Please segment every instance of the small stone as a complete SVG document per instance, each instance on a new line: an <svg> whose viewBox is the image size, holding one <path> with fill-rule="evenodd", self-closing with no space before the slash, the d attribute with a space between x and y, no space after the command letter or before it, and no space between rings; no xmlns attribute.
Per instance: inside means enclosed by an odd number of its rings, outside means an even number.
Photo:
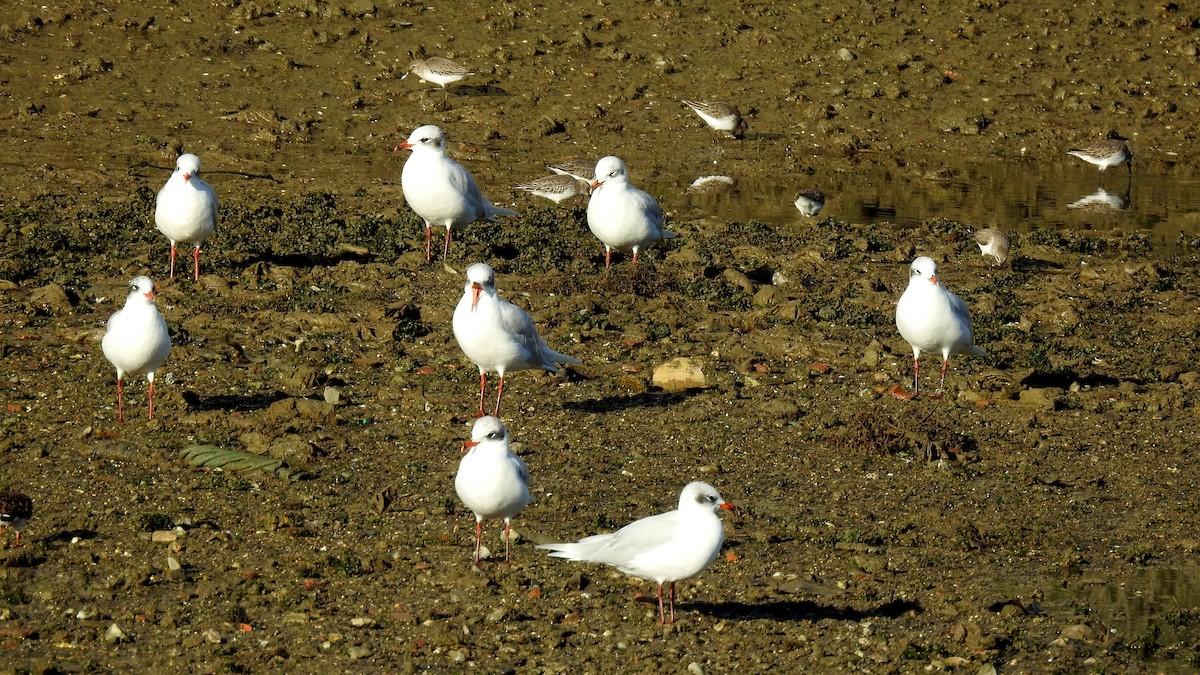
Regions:
<svg viewBox="0 0 1200 675"><path fill-rule="evenodd" d="M491 623L498 623L504 620L507 615L507 609L504 607L498 607L490 613L486 618L486 622Z"/></svg>
<svg viewBox="0 0 1200 675"><path fill-rule="evenodd" d="M351 620L351 625L358 628L374 626L375 622L373 618L367 617L356 617Z"/></svg>
<svg viewBox="0 0 1200 675"><path fill-rule="evenodd" d="M328 403L335 406L339 404L341 399L341 392L339 388L331 386L329 386L324 389L323 396L324 400Z"/></svg>
<svg viewBox="0 0 1200 675"><path fill-rule="evenodd" d="M703 364L697 359L686 357L677 357L658 366L654 369L652 381L654 386L670 391L680 391L692 388L701 388L707 386L708 382L703 369Z"/></svg>
<svg viewBox="0 0 1200 675"><path fill-rule="evenodd" d="M178 535L174 532L170 530L157 530L152 533L151 540L158 543L168 543L176 541L178 539Z"/></svg>
<svg viewBox="0 0 1200 675"><path fill-rule="evenodd" d="M353 645L348 648L348 655L350 659L355 660L366 658L371 656L372 652L369 647L361 645Z"/></svg>
<svg viewBox="0 0 1200 675"><path fill-rule="evenodd" d="M857 59L856 55L848 49L843 47L843 48L838 49L836 53L839 59L849 62Z"/></svg>
<svg viewBox="0 0 1200 675"><path fill-rule="evenodd" d="M687 667L688 672L692 675L704 675L705 672L702 667L699 663L694 661L689 663Z"/></svg>
<svg viewBox="0 0 1200 675"><path fill-rule="evenodd" d="M203 630L201 634L203 636L204 640L211 644L220 644L224 641L219 633L214 629L210 629Z"/></svg>
<svg viewBox="0 0 1200 675"><path fill-rule="evenodd" d="M105 642L112 644L130 641L127 635L115 622L106 631L104 635Z"/></svg>
<svg viewBox="0 0 1200 675"><path fill-rule="evenodd" d="M1042 388L1031 388L1023 390L1019 393L1018 398L1019 403L1037 408L1043 410L1051 411L1057 409L1061 398L1064 393L1063 389L1055 387L1046 387Z"/></svg>
<svg viewBox="0 0 1200 675"><path fill-rule="evenodd" d="M169 571L176 572L181 571L182 567L178 560L173 556L168 556L167 560L167 564Z"/></svg>

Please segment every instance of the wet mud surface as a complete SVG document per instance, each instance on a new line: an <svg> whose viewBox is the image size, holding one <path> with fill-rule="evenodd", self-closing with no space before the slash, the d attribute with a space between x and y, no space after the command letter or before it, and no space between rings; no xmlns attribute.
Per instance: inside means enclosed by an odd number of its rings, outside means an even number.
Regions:
<svg viewBox="0 0 1200 675"><path fill-rule="evenodd" d="M1119 128L1152 173L1193 170L1197 18L1171 4L1034 10L987 3L874 15L825 6L741 9L731 4L609 2L581 8L234 2L203 5L29 5L0 22L4 201L0 218L0 365L3 369L0 481L36 502L20 548L0 542L0 671L379 672L473 667L484 672L727 672L737 671L1188 672L1199 662L1197 567L1197 254L1193 236L1165 249L1102 218L1086 233L1027 226L1002 268L978 256L969 224L933 219L909 230L828 219L736 223L708 217L694 197L658 193L678 238L606 272L579 199L559 207L510 190L565 157L621 154L635 183L667 175L795 176L797 189L819 185L823 174L879 163L922 174L956 156L1063 162L1062 149ZM473 519L453 495L453 474L477 404L478 374L454 344L449 324L469 262L492 264L500 293L530 311L550 346L585 362L558 375L510 375L502 414L531 471L535 501L517 518L514 560L471 567ZM653 588L607 569L546 558L530 542L572 539L671 508L688 480L705 480L738 505L722 556L697 578L679 584L678 624L661 628L655 607L634 597ZM395 144L422 123L437 123L490 198L521 215L463 233L445 262L425 263L422 226L401 200ZM911 351L895 331L893 309L915 255L935 257L944 282L969 304L986 358L953 358L945 396L900 400L890 392L911 385ZM113 375L98 341L132 276L154 273L175 349L157 378L155 421L143 420L144 383L127 386L128 422L117 423ZM223 209L199 282L164 279L168 244L152 227L153 198L181 150L198 153ZM742 142L713 134L677 98L733 99L751 114ZM401 76L412 53L450 56L480 73L443 91ZM277 459L251 471L218 471L188 462L197 444ZM655 370L675 357L693 358L704 378L679 391L654 386ZM496 523L486 525L487 546L501 548Z"/></svg>

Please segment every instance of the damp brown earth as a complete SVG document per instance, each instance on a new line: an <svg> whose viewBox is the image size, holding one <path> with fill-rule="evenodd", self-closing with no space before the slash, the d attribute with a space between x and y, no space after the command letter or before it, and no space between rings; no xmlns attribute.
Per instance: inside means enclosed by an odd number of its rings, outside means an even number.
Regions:
<svg viewBox="0 0 1200 675"><path fill-rule="evenodd" d="M1166 247L1108 217L1085 234L1023 223L1011 263L997 268L976 253L968 223L932 219L913 229L830 220L734 223L706 216L681 194L657 193L679 238L607 273L578 201L556 209L509 190L554 160L620 154L637 181L704 174L794 177L797 190L821 185L822 176L879 166L924 177L966 156L988 156L1019 166L1064 160L1063 149L1118 130L1131 139L1140 176L1195 172L1197 14L1173 3L1051 8L988 2L868 10L810 3L757 6L687 2L438 6L357 2L18 3L0 19L3 175L0 251L3 391L0 484L32 495L36 509L19 548L0 543L0 671L383 672L472 668L486 672L730 672L734 671L1185 672L1200 664L1197 510L1197 264L1194 233ZM495 266L501 293L530 311L550 345L585 362L560 374L511 375L503 414L532 472L534 501L517 519L514 561L470 566L474 519L455 499L451 480L475 410L478 379L448 330L469 261ZM589 535L673 506L684 482L709 481L742 510L727 522L725 551L704 574L680 584L678 623L660 627L647 585L601 567L548 559L530 543ZM438 123L489 196L521 215L463 233L445 263L425 264L422 229L399 195L397 142L423 123ZM965 297L987 357L953 358L944 397L894 398L911 376L911 356L891 317L916 254L936 257L945 283ZM159 374L155 420L116 421L112 374L97 341L131 276L155 273L175 349ZM198 153L223 205L199 282L165 279L166 243L151 225L154 195L181 150ZM749 115L750 130L740 142L710 133L679 98L732 99ZM451 56L478 73L444 91L399 75L420 54ZM654 386L655 369L680 356L699 364L704 377L677 391ZM255 470L213 471L194 445L260 455ZM129 409L145 405L144 384L129 384Z"/></svg>

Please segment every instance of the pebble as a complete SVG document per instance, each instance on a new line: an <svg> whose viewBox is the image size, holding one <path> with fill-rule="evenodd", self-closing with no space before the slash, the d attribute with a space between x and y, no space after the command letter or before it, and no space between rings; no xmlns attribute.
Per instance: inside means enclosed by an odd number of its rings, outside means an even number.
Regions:
<svg viewBox="0 0 1200 675"><path fill-rule="evenodd" d="M361 645L353 645L348 648L348 655L350 659L355 660L370 657L372 653L371 649L369 647Z"/></svg>
<svg viewBox="0 0 1200 675"><path fill-rule="evenodd" d="M112 644L129 641L127 634L114 622L106 631L104 635L105 642Z"/></svg>
<svg viewBox="0 0 1200 675"><path fill-rule="evenodd" d="M704 675L704 671L701 665L697 662L693 662L689 663L687 667L688 672L694 675Z"/></svg>
<svg viewBox="0 0 1200 675"><path fill-rule="evenodd" d="M702 362L697 359L686 357L677 357L654 368L652 381L653 385L668 391L680 391L692 388L701 388L707 386L708 382L704 372Z"/></svg>
<svg viewBox="0 0 1200 675"><path fill-rule="evenodd" d="M356 617L351 620L352 626L360 628L373 626L375 623L374 619L367 617Z"/></svg>
<svg viewBox="0 0 1200 675"><path fill-rule="evenodd" d="M167 560L167 564L169 571L176 572L181 571L182 567L178 560L173 556L168 556Z"/></svg>

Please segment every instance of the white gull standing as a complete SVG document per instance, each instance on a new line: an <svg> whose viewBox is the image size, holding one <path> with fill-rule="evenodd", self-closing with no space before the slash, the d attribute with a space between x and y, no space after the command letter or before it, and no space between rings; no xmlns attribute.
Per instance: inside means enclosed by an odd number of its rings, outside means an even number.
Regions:
<svg viewBox="0 0 1200 675"><path fill-rule="evenodd" d="M936 352L942 355L941 377L938 392L942 392L950 354L971 354L986 356L985 352L974 344L970 313L962 299L939 283L936 264L932 258L921 256L911 262L909 284L897 303L896 324L901 336L912 346L914 357L914 396L918 392L919 358L923 351Z"/></svg>
<svg viewBox="0 0 1200 675"><path fill-rule="evenodd" d="M602 563L639 578L656 582L661 623L666 623L662 591L663 583L670 583L670 622L674 623L675 582L692 577L704 570L718 555L724 539L724 525L716 513L716 509L734 510L733 504L724 501L714 486L701 482L692 482L685 486L680 496L678 509L638 520L612 533L589 536L575 543L544 544L537 547L550 551L551 556L570 560Z"/></svg>
<svg viewBox="0 0 1200 675"><path fill-rule="evenodd" d="M157 309L154 299L155 294L154 283L148 276L138 276L129 283L131 289L124 306L110 317L102 343L102 352L117 371L118 419L123 422L123 378L126 374L134 376L144 376L148 379L149 419L153 419L154 413L153 401L155 372L169 356L171 345L167 324Z"/></svg>
<svg viewBox="0 0 1200 675"><path fill-rule="evenodd" d="M557 373L557 364L582 364L578 359L551 350L539 334L530 316L522 309L498 296L495 286L494 270L486 263L475 263L468 268L464 292L453 314L453 332L460 347L467 357L476 364L480 372L480 396L478 416L484 416L487 372L496 372L500 379L493 415L499 416L506 373L531 369L541 369Z"/></svg>
<svg viewBox="0 0 1200 675"><path fill-rule="evenodd" d="M463 444L464 455L455 478L455 489L462 503L474 513L476 521L474 565L479 565L482 535L482 520L487 519L504 519L505 563L510 561L511 519L533 500L528 488L530 478L528 468L524 461L510 451L510 439L507 429L500 419L492 416L484 416L475 421L470 439Z"/></svg>
<svg viewBox="0 0 1200 675"><path fill-rule="evenodd" d="M159 192L156 199L155 222L158 230L170 240L170 278L174 278L176 243L193 244L194 271L192 276L198 280L201 245L213 234L218 219L219 205L215 191L199 176L201 163L198 156L188 153L180 156L173 174Z"/></svg>
<svg viewBox="0 0 1200 675"><path fill-rule="evenodd" d="M632 252L632 263L636 265L639 251L655 241L677 237L675 233L662 229L663 216L661 207L649 194L629 184L625 164L616 156L608 156L599 160L595 169L595 179L592 185L593 192L588 204L587 217L589 229L604 244L606 268L611 266L611 250L616 249L623 252Z"/></svg>
<svg viewBox="0 0 1200 675"><path fill-rule="evenodd" d="M401 185L406 202L426 223L427 263L432 261L432 228L435 224L446 227L444 256L448 256L453 229L462 229L479 220L494 221L496 216L516 215L515 211L493 205L481 192L474 178L463 166L446 154L446 134L436 125L425 125L414 130L407 140L395 148L413 150L402 170Z"/></svg>

